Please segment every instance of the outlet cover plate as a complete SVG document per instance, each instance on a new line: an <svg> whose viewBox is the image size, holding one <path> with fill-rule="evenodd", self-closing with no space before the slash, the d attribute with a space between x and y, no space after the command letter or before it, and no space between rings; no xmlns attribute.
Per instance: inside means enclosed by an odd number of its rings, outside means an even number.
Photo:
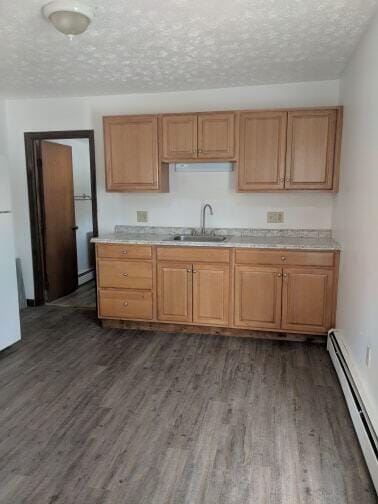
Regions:
<svg viewBox="0 0 378 504"><path fill-rule="evenodd" d="M267 212L267 223L283 223L284 221L284 212L280 211L270 211L272 212Z"/></svg>
<svg viewBox="0 0 378 504"><path fill-rule="evenodd" d="M137 222L140 223L147 223L148 221L148 212L146 211L137 211Z"/></svg>

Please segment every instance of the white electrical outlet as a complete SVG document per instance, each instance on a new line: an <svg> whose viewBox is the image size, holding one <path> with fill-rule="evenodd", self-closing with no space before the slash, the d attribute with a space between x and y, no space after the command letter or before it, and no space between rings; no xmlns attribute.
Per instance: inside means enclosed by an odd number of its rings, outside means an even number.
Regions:
<svg viewBox="0 0 378 504"><path fill-rule="evenodd" d="M371 360L372 354L371 347L367 346L366 350L365 361L367 367L369 368L371 364Z"/></svg>
<svg viewBox="0 0 378 504"><path fill-rule="evenodd" d="M267 223L283 223L284 221L284 212L280 211L281 212L277 212L269 211L271 212L267 212Z"/></svg>
<svg viewBox="0 0 378 504"><path fill-rule="evenodd" d="M147 223L148 221L148 212L146 211L137 211L137 222L140 223Z"/></svg>

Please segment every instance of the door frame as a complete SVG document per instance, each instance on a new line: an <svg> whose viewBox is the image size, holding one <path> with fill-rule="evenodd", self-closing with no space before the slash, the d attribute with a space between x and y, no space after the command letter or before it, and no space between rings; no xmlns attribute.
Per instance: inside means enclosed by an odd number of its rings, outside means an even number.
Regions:
<svg viewBox="0 0 378 504"><path fill-rule="evenodd" d="M45 292L44 288L45 268L43 244L43 199L42 186L39 180L38 173L38 159L36 155L38 143L43 140L51 141L55 140L76 139L88 139L89 143L91 188L92 206L93 236L98 236L97 200L96 183L96 174L94 130L73 130L69 131L27 132L24 133L27 178L29 205L30 230L31 234L34 291L34 300L28 300L29 305L39 306L45 304Z"/></svg>

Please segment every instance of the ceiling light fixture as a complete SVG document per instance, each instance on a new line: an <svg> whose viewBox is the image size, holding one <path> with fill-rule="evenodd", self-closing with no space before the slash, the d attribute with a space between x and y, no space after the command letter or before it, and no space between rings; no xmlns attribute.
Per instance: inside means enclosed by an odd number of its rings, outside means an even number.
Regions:
<svg viewBox="0 0 378 504"><path fill-rule="evenodd" d="M43 15L53 24L55 28L72 39L76 35L83 33L88 27L94 15L93 9L87 4L79 0L53 0L42 8Z"/></svg>

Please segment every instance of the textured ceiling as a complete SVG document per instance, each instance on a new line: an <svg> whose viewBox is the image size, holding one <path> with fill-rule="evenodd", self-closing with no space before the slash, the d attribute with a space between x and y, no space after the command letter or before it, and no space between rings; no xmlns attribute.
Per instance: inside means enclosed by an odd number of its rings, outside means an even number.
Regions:
<svg viewBox="0 0 378 504"><path fill-rule="evenodd" d="M259 84L331 79L339 77L348 59L375 11L378 0L118 0L87 0L96 8L96 17L87 32L71 41L54 29L41 15L42 0L0 0L0 96L68 96L114 94L241 86Z"/></svg>

